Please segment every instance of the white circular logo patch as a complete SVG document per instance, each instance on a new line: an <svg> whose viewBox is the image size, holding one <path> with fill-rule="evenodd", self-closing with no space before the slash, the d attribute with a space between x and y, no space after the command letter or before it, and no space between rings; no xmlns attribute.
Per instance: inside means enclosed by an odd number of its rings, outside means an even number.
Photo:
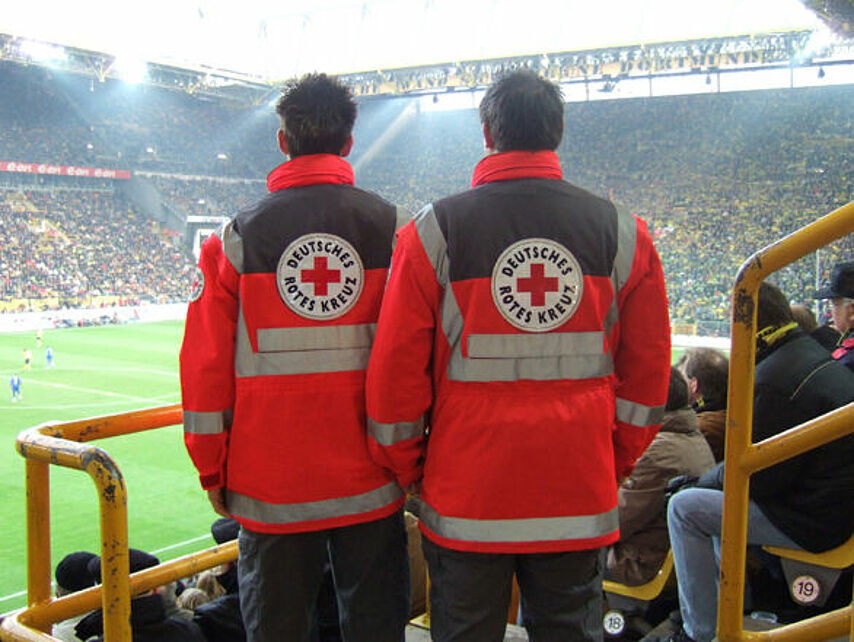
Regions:
<svg viewBox="0 0 854 642"><path fill-rule="evenodd" d="M614 610L609 610L603 617L603 626L605 633L611 636L617 636L621 634L625 628L625 617L620 611Z"/></svg>
<svg viewBox="0 0 854 642"><path fill-rule="evenodd" d="M515 327L530 332L543 332L556 328L570 319L577 309L583 293L583 275L579 262L567 248L553 240L538 238L530 238L515 243L504 251L494 265L492 276L492 296L496 306L506 320Z"/></svg>
<svg viewBox="0 0 854 642"><path fill-rule="evenodd" d="M814 577L807 575L797 576L792 583L791 588L792 595L796 601L802 604L810 604L819 599L821 590L819 582Z"/></svg>
<svg viewBox="0 0 854 642"><path fill-rule="evenodd" d="M295 313L305 318L320 320L334 319L343 315L357 302L364 285L364 268L360 257L351 244L336 235L319 233L305 235L295 240L286 248L279 261L276 274L278 290L283 301Z"/></svg>
<svg viewBox="0 0 854 642"><path fill-rule="evenodd" d="M193 280L190 293L189 302L193 302L199 299L203 294L205 283L204 273L200 267L196 267L193 276Z"/></svg>

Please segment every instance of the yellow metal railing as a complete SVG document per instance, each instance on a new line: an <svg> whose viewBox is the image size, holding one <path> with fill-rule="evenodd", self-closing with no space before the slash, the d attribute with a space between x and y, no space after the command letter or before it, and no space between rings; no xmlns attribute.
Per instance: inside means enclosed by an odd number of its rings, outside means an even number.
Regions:
<svg viewBox="0 0 854 642"><path fill-rule="evenodd" d="M752 443L753 400L757 294L761 283L770 274L839 238L854 231L854 201L752 255L742 267L737 277L732 300L732 342L730 362L725 466L721 572L717 628L718 639L722 642L742 640L764 640L787 641L820 640L849 635L854 642L854 607L848 607L770 631L750 632L743 630L743 593L746 552L748 488L750 474L841 437L854 431L854 403L756 444Z"/></svg>
<svg viewBox="0 0 854 642"><path fill-rule="evenodd" d="M0 639L7 641L42 641L55 639L47 635L51 624L100 607L104 615L105 642L131 642L130 624L131 596L237 559L237 542L232 542L171 561L129 576L127 500L124 479L117 465L104 450L79 443L183 423L179 404L119 414L61 423L50 423L23 431L17 438L16 446L19 453L26 458L28 606L5 617L0 624ZM60 598L51 598L49 471L50 464L87 471L95 483L99 502L102 575L102 585Z"/></svg>

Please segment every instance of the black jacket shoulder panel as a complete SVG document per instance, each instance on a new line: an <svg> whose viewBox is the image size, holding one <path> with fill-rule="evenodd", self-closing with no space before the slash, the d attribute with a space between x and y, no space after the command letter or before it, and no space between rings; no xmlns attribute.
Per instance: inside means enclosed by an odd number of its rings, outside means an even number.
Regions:
<svg viewBox="0 0 854 642"><path fill-rule="evenodd" d="M280 257L289 244L303 236L319 233L332 234L340 237L352 245L360 255L365 269L386 268L390 262L392 241L396 222L396 207L375 194L347 185L328 185L324 184L285 189L270 194L250 208L238 214L234 220L234 228L244 242L244 273L267 273L275 271Z"/></svg>
<svg viewBox="0 0 854 642"><path fill-rule="evenodd" d="M504 250L515 242L527 238L547 238L562 244L577 258L585 275L610 277L617 246L617 214L613 204L565 181L548 179L520 179L489 183L437 201L433 205L438 224L447 242L450 260L450 277L452 281L491 276L492 268Z"/></svg>

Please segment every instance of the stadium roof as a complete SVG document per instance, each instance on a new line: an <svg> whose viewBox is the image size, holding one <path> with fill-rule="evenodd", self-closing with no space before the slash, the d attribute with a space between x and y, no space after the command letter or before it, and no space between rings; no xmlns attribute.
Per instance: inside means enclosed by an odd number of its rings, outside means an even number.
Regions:
<svg viewBox="0 0 854 642"><path fill-rule="evenodd" d="M0 33L111 54L118 58L174 65L194 65L246 74L269 80L282 79L310 71L344 73L557 51L580 50L627 44L663 42L773 31L826 29L823 24L800 0L538 0L275 0L148 0L144 2L118 2L114 0L32 0L7 3L0 15Z"/></svg>

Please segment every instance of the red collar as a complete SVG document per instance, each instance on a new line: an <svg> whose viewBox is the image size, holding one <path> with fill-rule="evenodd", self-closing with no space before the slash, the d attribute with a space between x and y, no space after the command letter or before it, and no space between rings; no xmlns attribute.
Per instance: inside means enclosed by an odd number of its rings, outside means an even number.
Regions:
<svg viewBox="0 0 854 642"><path fill-rule="evenodd" d="M472 187L491 182L527 178L543 178L560 180L563 176L558 156L554 151L544 150L540 151L514 151L492 154L482 159L475 168L472 181Z"/></svg>
<svg viewBox="0 0 854 642"><path fill-rule="evenodd" d="M351 165L342 157L331 154L314 154L310 155L299 156L280 165L270 172L267 178L267 184L269 192L295 187L320 184L354 184L354 174Z"/></svg>

